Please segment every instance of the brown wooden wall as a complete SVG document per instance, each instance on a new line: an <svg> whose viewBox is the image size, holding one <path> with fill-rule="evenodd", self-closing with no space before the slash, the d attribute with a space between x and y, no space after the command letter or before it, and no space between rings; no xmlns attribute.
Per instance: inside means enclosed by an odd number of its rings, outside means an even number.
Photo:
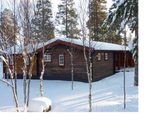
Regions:
<svg viewBox="0 0 165 131"><path fill-rule="evenodd" d="M46 66L45 67L44 79L63 80L71 80L71 64L70 55L68 51L66 50L70 49L70 47L66 45L64 45L58 44L53 47L51 47L47 48L45 52L51 55L51 62L45 62ZM96 81L111 75L115 73L116 70L123 68L124 64L124 53L121 51L94 51L93 56L92 54L93 70L93 81ZM74 47L73 51L73 55L74 73L74 80L79 81L83 81L87 82L87 76L85 62L84 58L83 51L82 49L75 49ZM40 50L36 55L35 59L35 63L33 69L33 78L39 78L42 70L42 66L41 62L42 58L42 50ZM21 55L17 55L16 59L17 61L17 74L21 79L22 75L23 60ZM127 54L126 67L133 67L134 63L132 58L132 54L128 51ZM59 54L64 54L65 60L65 62L64 66L59 66ZM97 53L101 53L101 60L97 60ZM108 53L108 60L105 60L105 53ZM27 67L29 71L29 64Z"/></svg>
<svg viewBox="0 0 165 131"><path fill-rule="evenodd" d="M45 51L49 54L51 54L51 62L45 62L46 65L45 70L44 78L48 79L65 80L71 80L71 66L70 55L68 51L67 50L69 47L62 45L58 45L53 49L48 49L48 51ZM83 51L82 50L74 49L73 54L74 72L74 80L87 81L87 77L85 63L83 55ZM65 65L63 66L59 66L59 54L64 54L65 60ZM38 61L39 70L37 71L41 72L42 68L41 64L42 54L41 51L38 55L39 60Z"/></svg>
<svg viewBox="0 0 165 131"><path fill-rule="evenodd" d="M22 78L23 76L23 70L22 72L23 64L23 59L21 53L20 55L16 55L16 66L17 74L18 78ZM37 75L37 69L36 62L36 58L35 56L34 64L32 72L32 75L35 76ZM7 73L6 75L7 71L7 68L5 64L4 63L4 67L5 77L6 77ZM30 65L30 61L29 60L29 65L27 65L27 74L29 71ZM13 70L12 68L14 67L11 65L10 64L10 69Z"/></svg>
<svg viewBox="0 0 165 131"><path fill-rule="evenodd" d="M95 52L93 59L93 79L94 81L99 80L108 76L112 75L114 72L113 64L114 64L113 54L112 52L104 51L99 51ZM98 60L97 57L97 53L101 53L101 60ZM105 53L108 53L108 60L105 60L105 56L104 58Z"/></svg>
<svg viewBox="0 0 165 131"><path fill-rule="evenodd" d="M115 70L119 70L123 68L124 66L124 52L122 51L118 51L114 52L114 57L115 63L114 67L115 65ZM131 52L127 52L126 55L126 67L134 67L134 62Z"/></svg>

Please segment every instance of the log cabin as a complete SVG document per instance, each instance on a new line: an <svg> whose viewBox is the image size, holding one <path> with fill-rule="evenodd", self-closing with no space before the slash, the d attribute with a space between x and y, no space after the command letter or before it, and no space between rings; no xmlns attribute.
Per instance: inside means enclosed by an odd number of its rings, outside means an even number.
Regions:
<svg viewBox="0 0 165 131"><path fill-rule="evenodd" d="M64 38L54 38L45 43L41 44L39 44L36 46L34 63L33 68L32 75L33 73L33 79L39 79L42 69L42 64L41 62L44 57L45 67L44 79L51 80L71 80L71 54L70 54L72 51L73 58L74 76L74 80L77 81L87 82L87 74L84 56L84 48L86 53L88 55L89 50L91 49L92 73L92 81L97 81L104 78L114 74L116 72L122 68L123 68L124 64L124 51L126 48L126 67L134 67L134 62L132 58L132 55L128 47L123 47L125 46L115 44L102 42L90 41L90 48L89 45L89 41L83 41L78 39ZM23 77L22 69L23 65L23 61L21 51L17 51L16 59L17 63L16 66L17 71L17 75L18 79ZM27 60L27 69L29 70L30 65L29 58ZM6 74L6 68L4 64L4 71ZM29 48L29 53L33 51ZM14 62L10 62L11 65ZM43 52L44 50L44 54L43 56Z"/></svg>

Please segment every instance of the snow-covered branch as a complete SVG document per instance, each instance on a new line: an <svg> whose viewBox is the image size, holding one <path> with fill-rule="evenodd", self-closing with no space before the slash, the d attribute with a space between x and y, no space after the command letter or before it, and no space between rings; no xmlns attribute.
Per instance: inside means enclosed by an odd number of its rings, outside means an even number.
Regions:
<svg viewBox="0 0 165 131"><path fill-rule="evenodd" d="M0 81L1 81L5 83L11 87L14 88L14 86L8 81L4 79L0 79Z"/></svg>

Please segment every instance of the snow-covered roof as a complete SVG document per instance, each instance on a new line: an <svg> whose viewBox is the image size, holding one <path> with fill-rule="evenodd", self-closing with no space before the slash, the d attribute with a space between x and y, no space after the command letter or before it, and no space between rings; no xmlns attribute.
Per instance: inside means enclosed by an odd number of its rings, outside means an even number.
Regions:
<svg viewBox="0 0 165 131"><path fill-rule="evenodd" d="M84 46L89 47L89 41L87 40L86 39L83 45L83 41L80 39L67 38L63 37L64 38L60 37L58 38L54 38L44 43L40 43L35 45L29 44L26 48L29 53L33 52L34 51L43 47L44 46L50 45L57 41L61 41L65 42L70 43L81 46L86 45ZM117 44L111 43L102 42L94 41L90 41L91 47L92 48L95 50L99 50L104 51L102 50L117 51L121 51L125 50L125 46ZM16 50L15 54L19 54L22 53L23 49L23 46L21 45L17 45L15 46ZM6 51L10 54L13 54L14 52L14 46L10 48ZM126 47L126 50L128 51L131 49L128 47Z"/></svg>
<svg viewBox="0 0 165 131"><path fill-rule="evenodd" d="M125 50L125 46L117 44L104 42L92 41L90 43L92 48L95 50L105 50L116 51L120 51ZM53 39L52 39L48 41L45 43L44 42L44 46L45 46L49 44L54 43L56 41L60 41L58 40L62 41L67 42L81 46L86 45L84 46L89 47L89 42L90 41L86 40L83 45L83 41L81 39L65 38L55 38ZM43 47L43 44L39 44L38 47L38 49L42 47ZM130 50L127 46L126 49L126 50Z"/></svg>

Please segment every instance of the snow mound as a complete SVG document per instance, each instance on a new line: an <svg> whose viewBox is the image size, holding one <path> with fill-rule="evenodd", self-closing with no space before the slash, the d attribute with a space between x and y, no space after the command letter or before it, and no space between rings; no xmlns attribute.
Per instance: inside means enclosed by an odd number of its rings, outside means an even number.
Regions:
<svg viewBox="0 0 165 131"><path fill-rule="evenodd" d="M29 103L28 112L47 112L51 110L52 103L50 99L46 97L36 97L32 99L31 99Z"/></svg>

